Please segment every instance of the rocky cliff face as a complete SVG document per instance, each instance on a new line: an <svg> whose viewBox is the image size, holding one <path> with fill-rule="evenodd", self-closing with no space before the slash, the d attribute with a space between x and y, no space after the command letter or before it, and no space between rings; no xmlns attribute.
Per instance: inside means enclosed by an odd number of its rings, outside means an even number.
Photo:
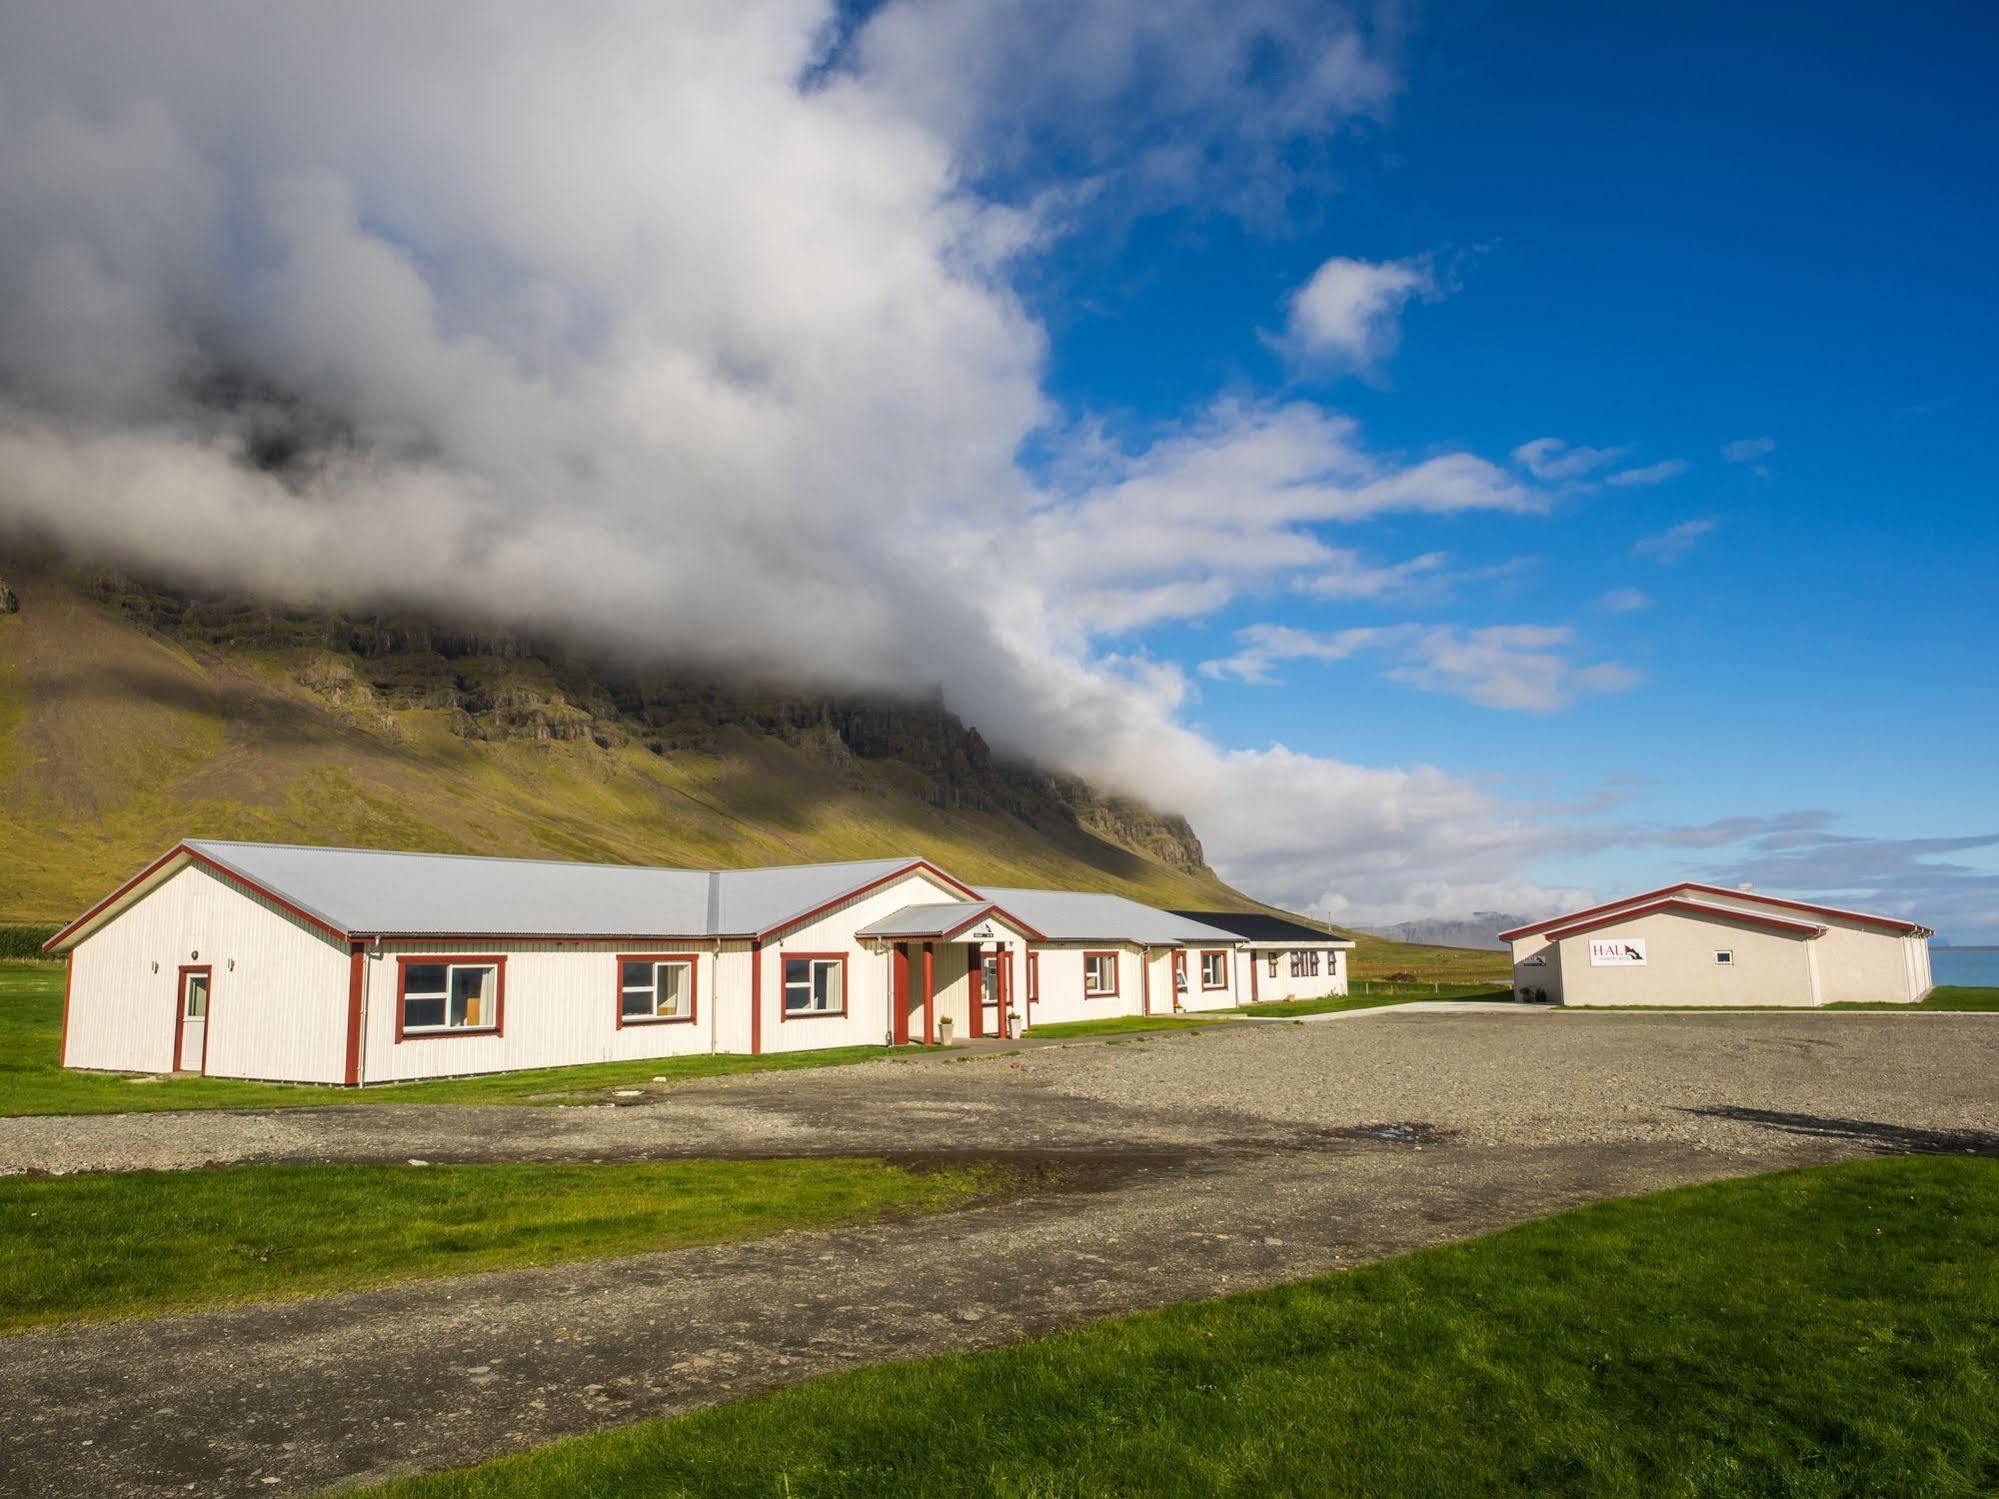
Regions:
<svg viewBox="0 0 1999 1499"><path fill-rule="evenodd" d="M1201 844L1186 820L1095 789L1086 782L995 756L980 734L938 703L832 696L739 686L666 673L634 671L516 634L462 628L417 616L290 607L237 597L178 590L102 570L79 578L88 595L137 626L168 639L233 657L272 662L324 703L385 738L401 733L400 713L415 708L442 710L456 734L473 741L588 741L604 749L637 745L659 756L713 752L730 734L774 737L841 770L886 772L933 807L1008 814L1037 827L1068 823L1105 841L1189 874L1207 873Z"/></svg>

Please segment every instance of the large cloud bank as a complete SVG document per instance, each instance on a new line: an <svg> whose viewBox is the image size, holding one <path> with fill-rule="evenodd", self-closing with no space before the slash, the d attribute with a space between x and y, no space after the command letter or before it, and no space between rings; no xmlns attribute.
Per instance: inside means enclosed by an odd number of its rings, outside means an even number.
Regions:
<svg viewBox="0 0 1999 1499"><path fill-rule="evenodd" d="M1513 873L1548 845L1468 783L1426 768L1378 769L1266 747L1222 745L1187 726L1188 680L1129 647L1132 628L1210 610L1281 569L1304 591L1364 593L1435 565L1428 555L1375 569L1322 528L1384 511L1537 510L1546 500L1513 473L1461 452L1406 465L1371 454L1349 422L1321 409L1235 396L1126 449L1044 393L1045 332L1013 291L1020 267L1097 209L1201 194L1252 218L1281 172L1394 91L1383 39L1321 6L1173 2L1010 7L891 0L860 22L817 0L657 4L66 4L0 10L0 524L57 536L80 552L300 597L472 611L661 659L860 688L943 691L996 742L1187 812L1225 875L1260 895L1355 920L1553 901ZM1024 467L1030 441L1062 458Z"/></svg>

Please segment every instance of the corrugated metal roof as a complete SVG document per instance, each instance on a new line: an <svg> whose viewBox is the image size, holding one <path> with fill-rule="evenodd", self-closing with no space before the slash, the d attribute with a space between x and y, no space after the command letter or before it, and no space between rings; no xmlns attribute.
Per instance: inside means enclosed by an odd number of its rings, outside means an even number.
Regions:
<svg viewBox="0 0 1999 1499"><path fill-rule="evenodd" d="M608 936L738 936L767 930L920 862L913 858L713 872L693 870L189 839L186 846L352 935L417 934Z"/></svg>
<svg viewBox="0 0 1999 1499"><path fill-rule="evenodd" d="M1179 911L1174 914L1219 927L1249 941L1260 943L1287 943L1328 945L1351 949L1355 943L1322 929L1311 927L1299 922L1264 913L1203 911Z"/></svg>
<svg viewBox="0 0 1999 1499"><path fill-rule="evenodd" d="M936 936L953 931L993 910L993 902L986 900L926 903L907 906L860 929L857 935L888 938Z"/></svg>
<svg viewBox="0 0 1999 1499"><path fill-rule="evenodd" d="M1231 944L1238 940L1231 932L1112 894L1034 889L982 888L978 893L1036 929L1049 941L1110 941L1166 945L1205 942Z"/></svg>

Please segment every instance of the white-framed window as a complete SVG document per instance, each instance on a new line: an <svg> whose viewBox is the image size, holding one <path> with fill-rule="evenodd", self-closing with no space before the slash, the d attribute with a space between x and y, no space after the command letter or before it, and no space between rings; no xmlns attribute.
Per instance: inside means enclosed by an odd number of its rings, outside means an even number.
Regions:
<svg viewBox="0 0 1999 1499"><path fill-rule="evenodd" d="M1734 955L1733 950L1716 950L1714 954L1714 961L1717 965L1726 966L1734 966Z"/></svg>
<svg viewBox="0 0 1999 1499"><path fill-rule="evenodd" d="M802 954L783 957L783 1013L786 1018L807 1018L845 1015L846 954Z"/></svg>
<svg viewBox="0 0 1999 1499"><path fill-rule="evenodd" d="M1087 997L1103 997L1114 996L1117 992L1117 955L1113 952L1092 952L1084 954L1084 992Z"/></svg>
<svg viewBox="0 0 1999 1499"><path fill-rule="evenodd" d="M619 957L619 1025L690 1021L695 1018L695 958L691 955L628 955Z"/></svg>
<svg viewBox="0 0 1999 1499"><path fill-rule="evenodd" d="M1271 951L1268 955L1268 977L1274 979L1278 977L1279 954L1275 951Z"/></svg>
<svg viewBox="0 0 1999 1499"><path fill-rule="evenodd" d="M497 1031L500 1025L503 963L498 958L434 959L399 959L399 1036Z"/></svg>
<svg viewBox="0 0 1999 1499"><path fill-rule="evenodd" d="M1200 954L1201 968L1201 981L1203 990L1215 990L1226 989L1228 985L1227 964L1227 953L1222 950L1205 950Z"/></svg>

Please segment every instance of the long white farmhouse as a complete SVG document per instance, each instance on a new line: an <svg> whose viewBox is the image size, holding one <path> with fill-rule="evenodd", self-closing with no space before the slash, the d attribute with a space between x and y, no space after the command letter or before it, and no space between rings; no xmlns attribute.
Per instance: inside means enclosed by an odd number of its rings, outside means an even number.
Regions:
<svg viewBox="0 0 1999 1499"><path fill-rule="evenodd" d="M1102 893L973 888L918 857L724 872L191 840L169 851L48 941L69 959L61 1059L67 1067L351 1085L705 1052L767 1053L852 1045L1017 1035L1030 1024L1235 1006L1251 990L1249 942L1225 928ZM1341 944L1322 938L1329 970Z"/></svg>

